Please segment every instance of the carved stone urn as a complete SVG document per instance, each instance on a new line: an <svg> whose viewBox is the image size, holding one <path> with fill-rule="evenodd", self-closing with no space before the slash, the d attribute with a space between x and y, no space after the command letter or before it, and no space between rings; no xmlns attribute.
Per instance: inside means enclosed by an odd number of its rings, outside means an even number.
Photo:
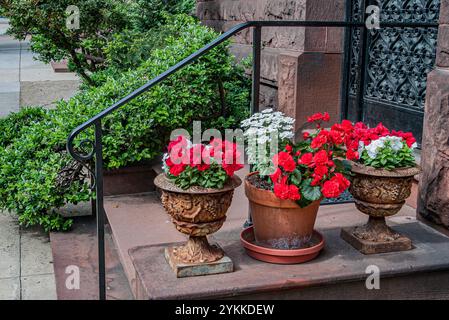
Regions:
<svg viewBox="0 0 449 320"><path fill-rule="evenodd" d="M165 255L168 262L178 277L212 274L233 271L232 261L225 255L223 250L216 244L210 245L206 236L219 230L225 221L227 211L232 201L234 191L242 182L238 176L234 176L229 179L222 189L208 189L196 186L191 187L185 190L172 183L164 173L157 175L154 182L157 187L161 189L162 194L161 198L163 206L170 216L173 223L178 231L189 236L187 243L177 246L166 248Z"/></svg>
<svg viewBox="0 0 449 320"><path fill-rule="evenodd" d="M353 174L349 191L352 195L357 209L369 216L367 224L356 227L342 229L341 237L361 252L365 254L370 254L408 250L412 249L412 244L410 239L388 227L384 217L395 215L400 210L411 193L413 177L421 172L421 168L419 166L389 170L370 167L353 162L351 162L351 170Z"/></svg>

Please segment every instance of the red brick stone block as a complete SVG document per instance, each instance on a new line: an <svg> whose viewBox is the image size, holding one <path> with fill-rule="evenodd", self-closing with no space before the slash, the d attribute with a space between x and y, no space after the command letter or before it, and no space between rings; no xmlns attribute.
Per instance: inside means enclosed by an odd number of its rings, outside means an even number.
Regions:
<svg viewBox="0 0 449 320"><path fill-rule="evenodd" d="M421 164L423 171L421 177L419 186L418 213L423 217L433 222L449 228L449 118L449 70L437 68L428 75L423 134Z"/></svg>

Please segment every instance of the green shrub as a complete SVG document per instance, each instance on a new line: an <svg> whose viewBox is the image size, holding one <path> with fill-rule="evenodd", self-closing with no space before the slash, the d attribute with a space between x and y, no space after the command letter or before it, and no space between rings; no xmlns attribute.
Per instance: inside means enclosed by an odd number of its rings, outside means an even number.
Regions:
<svg viewBox="0 0 449 320"><path fill-rule="evenodd" d="M167 13L172 15L183 14L192 14L195 8L196 0L134 0L134 7L131 11L131 20L133 21L134 29L144 32L151 29L165 24L165 17Z"/></svg>
<svg viewBox="0 0 449 320"><path fill-rule="evenodd" d="M62 169L72 166L72 160L65 150L67 135L77 126L175 64L218 36L216 32L203 26L188 16L176 16L167 27L172 35L166 37L163 48L154 49L147 60L134 70L106 75L102 85L82 91L68 101L60 101L54 109L47 111L36 108L24 110L0 122L0 126L21 127L15 136L6 137L0 148L0 207L17 212L21 223L27 225L41 224L46 230L64 230L70 227L71 221L62 219L53 209L68 203L75 204L89 199L91 195L86 181L79 175L74 177L70 187L64 188ZM196 62L179 71L149 91L107 117L103 121L104 164L107 169L117 168L152 159L161 153L173 128L189 128L194 120L203 120L203 127L219 126L218 128L237 127L239 122L247 116L249 107L249 81L244 76L242 68L235 66L232 56L228 52L226 43L211 51ZM93 138L91 129L77 140L88 137ZM15 119L16 124L7 124L8 119Z"/></svg>

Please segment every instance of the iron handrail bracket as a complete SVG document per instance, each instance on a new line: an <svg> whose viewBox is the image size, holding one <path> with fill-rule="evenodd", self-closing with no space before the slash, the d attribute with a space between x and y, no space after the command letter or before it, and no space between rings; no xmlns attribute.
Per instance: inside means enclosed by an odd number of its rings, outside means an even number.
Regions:
<svg viewBox="0 0 449 320"><path fill-rule="evenodd" d="M346 29L351 28L366 28L365 22L349 21L249 21L235 26L212 41L194 53L187 57L134 91L74 129L67 138L67 151L74 159L82 163L95 159L95 170L93 178L96 195L95 210L97 221L98 262L99 274L99 299L106 299L104 229L105 216L104 211L103 178L102 128L102 119L114 111L150 89L174 73L193 62L237 33L249 28L254 28L253 39L253 65L251 111L256 113L259 109L260 77L262 38L262 27L342 27ZM380 27L409 28L438 28L438 23L412 22L380 22ZM84 145L89 145L90 151L76 151L74 145L75 138L82 132L93 125L95 136L95 141L87 139L81 141L78 148L82 150ZM348 68L347 59L344 68Z"/></svg>

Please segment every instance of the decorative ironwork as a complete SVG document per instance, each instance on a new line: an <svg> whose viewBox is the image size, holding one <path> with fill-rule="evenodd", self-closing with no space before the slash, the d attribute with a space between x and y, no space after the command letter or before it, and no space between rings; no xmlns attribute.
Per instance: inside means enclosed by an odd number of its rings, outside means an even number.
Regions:
<svg viewBox="0 0 449 320"><path fill-rule="evenodd" d="M368 36L368 52L367 72L364 97L413 109L423 110L424 106L427 73L431 71L434 65L437 36L437 28L391 28L387 27L371 31ZM380 22L437 22L439 14L439 0L389 0L380 2ZM351 61L350 86L350 93L354 95L357 91L357 70L361 70L358 64L360 53L360 30L356 29L353 33L353 44ZM359 19L363 15L362 0L353 0L353 9L354 19Z"/></svg>
<svg viewBox="0 0 449 320"><path fill-rule="evenodd" d="M360 66L360 58L361 36L361 32L360 28L354 28L352 31L352 40L350 56L350 68L349 85L348 89L350 94L355 96L358 91L358 84L359 73L361 69ZM364 17L363 0L346 0L348 1L352 1L352 13L351 20L357 22L362 22Z"/></svg>
<svg viewBox="0 0 449 320"><path fill-rule="evenodd" d="M350 191L346 190L340 196L336 198L328 198L324 199L321 201L321 205L326 205L346 203L350 203L354 202L354 200L352 196L349 192Z"/></svg>
<svg viewBox="0 0 449 320"><path fill-rule="evenodd" d="M96 185L96 176L93 170L93 166L95 153L95 145L94 141L87 139L81 140L76 151L73 144L75 135L68 142L67 146L69 154L72 156L73 160L71 161L59 172L58 177L57 185L63 188L68 188L73 181L83 181L90 178L90 189L95 191Z"/></svg>

